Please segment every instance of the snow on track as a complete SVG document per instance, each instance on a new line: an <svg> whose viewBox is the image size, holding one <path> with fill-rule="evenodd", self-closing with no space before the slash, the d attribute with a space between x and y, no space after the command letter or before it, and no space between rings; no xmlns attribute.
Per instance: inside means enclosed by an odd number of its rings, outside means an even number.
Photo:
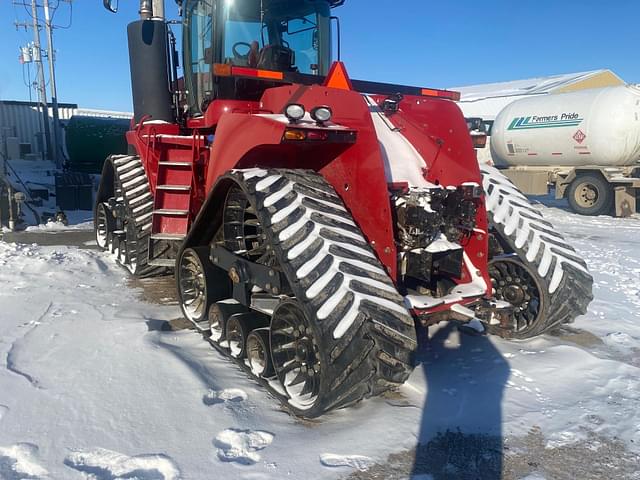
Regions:
<svg viewBox="0 0 640 480"><path fill-rule="evenodd" d="M430 347L419 355L420 365L398 395L372 399L350 409L334 412L314 422L301 422L286 414L263 389L191 331L161 331L162 322L181 316L177 307L142 303L121 269L106 254L69 247L45 247L0 243L0 478L80 479L92 475L96 478L186 479L217 478L336 478L368 466L445 430L521 436L534 427L541 429L550 449L577 442L591 432L624 440L629 451L640 451L640 219L582 218L556 208L539 207L586 259L596 280L595 299L588 312L573 327L591 333L590 342L573 343L570 336L546 336L529 341L510 342L495 338L462 336L449 325L432 329Z"/></svg>

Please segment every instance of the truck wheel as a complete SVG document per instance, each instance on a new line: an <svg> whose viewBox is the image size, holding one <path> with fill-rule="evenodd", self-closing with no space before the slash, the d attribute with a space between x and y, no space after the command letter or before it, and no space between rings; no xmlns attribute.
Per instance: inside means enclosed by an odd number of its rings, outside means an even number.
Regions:
<svg viewBox="0 0 640 480"><path fill-rule="evenodd" d="M612 210L613 206L614 193L611 185L598 175L590 174L580 175L570 184L567 195L569 204L573 211L579 214L595 216L610 214Z"/></svg>

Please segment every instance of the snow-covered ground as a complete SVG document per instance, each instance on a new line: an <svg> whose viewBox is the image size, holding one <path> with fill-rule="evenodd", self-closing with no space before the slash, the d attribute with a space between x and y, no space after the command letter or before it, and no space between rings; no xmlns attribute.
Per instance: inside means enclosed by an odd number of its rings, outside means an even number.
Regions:
<svg viewBox="0 0 640 480"><path fill-rule="evenodd" d="M315 422L303 422L289 416L260 387L190 330L167 331L165 322L181 316L176 305L156 305L140 301L140 291L131 288L125 275L106 254L72 247L49 247L0 243L0 479L43 478L234 479L337 478L384 460L389 454L408 449L446 430L519 437L533 430L542 432L550 450L584 440L591 434L623 440L629 452L640 452L640 219L585 218L557 208L541 207L558 228L565 233L588 263L595 277L595 298L587 315L579 319L573 327L590 333L588 341L572 342L569 337L548 336L525 342L509 342L495 338L462 336L448 325L433 330L429 349L420 353L421 364L399 394L363 402L357 407L335 412Z"/></svg>
<svg viewBox="0 0 640 480"><path fill-rule="evenodd" d="M28 232L56 232L72 230L91 230L93 227L93 212L89 210L78 210L74 211L66 211L65 214L67 218L67 224L60 221L55 221L52 219L43 224L29 226L24 229Z"/></svg>

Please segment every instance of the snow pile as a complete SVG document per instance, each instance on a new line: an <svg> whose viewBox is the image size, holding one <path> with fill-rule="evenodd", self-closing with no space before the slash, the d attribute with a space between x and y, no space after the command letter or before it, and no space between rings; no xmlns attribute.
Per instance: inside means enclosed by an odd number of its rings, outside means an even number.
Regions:
<svg viewBox="0 0 640 480"><path fill-rule="evenodd" d="M50 220L45 224L41 224L34 226L29 226L24 230L28 232L56 232L74 230L89 230L93 229L93 220L86 220L86 216L84 214L81 221L77 223L74 223L70 220L66 226L63 222Z"/></svg>
<svg viewBox="0 0 640 480"><path fill-rule="evenodd" d="M548 450L574 444L594 433L624 441L628 451L640 453L640 252L636 245L640 227L638 219L584 218L553 207L541 209L569 238L591 267L597 286L589 313L574 324L582 333L565 337L546 336L529 341L510 342L484 336L461 335L450 324L432 328L429 349L419 352L419 366L398 394L374 399L311 422L300 421L283 412L278 403L257 384L190 330L169 331L165 322L181 316L178 307L143 304L123 273L106 254L67 247L43 247L0 243L0 478L49 478L54 479L109 478L171 479L228 478L298 478L331 479L370 468L390 455L434 438L438 432L457 431L515 437L526 436L534 426L543 433ZM530 479L545 478L532 470Z"/></svg>

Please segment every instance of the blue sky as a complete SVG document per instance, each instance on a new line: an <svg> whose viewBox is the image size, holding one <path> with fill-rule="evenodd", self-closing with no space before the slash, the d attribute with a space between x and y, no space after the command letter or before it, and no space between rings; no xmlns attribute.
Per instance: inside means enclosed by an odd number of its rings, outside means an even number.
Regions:
<svg viewBox="0 0 640 480"><path fill-rule="evenodd" d="M483 2L467 0L454 1L406 0L347 0L346 5L335 11L341 17L343 59L352 78L435 87L448 87L608 68L630 83L640 82L640 66L635 51L640 39L640 3L636 0L487 0ZM69 30L56 30L57 76L60 101L77 103L84 107L131 110L125 24L136 18L138 0L120 0L120 13L114 16L103 9L101 0L74 0L73 25ZM28 89L23 85L22 68L17 60L18 46L30 40L32 33L16 32L13 21L30 19L22 7L14 7L11 0L0 0L0 99L28 99ZM58 14L58 21L66 23L68 8L64 3ZM172 0L167 0L167 11L175 17L176 9Z"/></svg>

